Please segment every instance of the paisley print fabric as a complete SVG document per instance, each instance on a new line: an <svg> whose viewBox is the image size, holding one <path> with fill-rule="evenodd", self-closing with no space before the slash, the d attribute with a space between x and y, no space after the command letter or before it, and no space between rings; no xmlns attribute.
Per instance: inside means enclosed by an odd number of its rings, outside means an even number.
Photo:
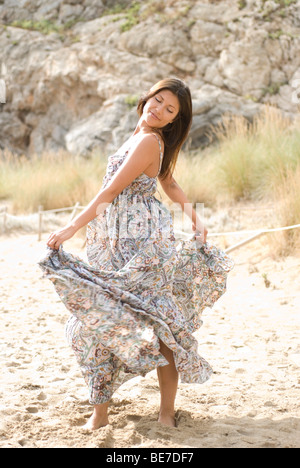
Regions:
<svg viewBox="0 0 300 468"><path fill-rule="evenodd" d="M198 344L192 333L202 326L201 313L207 307L211 307L225 291L227 275L233 267L233 262L223 251L208 243L203 245L194 239L176 241L171 213L155 195L157 190L157 178L141 174L113 200L103 213L89 223L87 229L87 251L88 263L64 250L62 246L57 250L48 249L39 263L46 277L52 281L56 291L72 315L66 326L67 338L74 351L89 389L90 401L93 405L107 402L114 392L123 382L137 375L145 376L150 370L169 364L159 351L159 340L163 341L173 352L175 362L181 381L185 383L204 383L212 373L210 365L198 353ZM103 188L107 185L126 157L132 141L131 137L115 155L109 156L106 174L103 180ZM159 174L163 156L160 149L160 163Z"/></svg>

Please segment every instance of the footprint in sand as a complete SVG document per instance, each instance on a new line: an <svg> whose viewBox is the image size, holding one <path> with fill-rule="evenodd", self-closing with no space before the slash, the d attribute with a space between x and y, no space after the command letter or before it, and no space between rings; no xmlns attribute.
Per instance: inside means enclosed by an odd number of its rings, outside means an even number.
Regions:
<svg viewBox="0 0 300 468"><path fill-rule="evenodd" d="M34 414L39 412L39 409L36 407L26 407L26 411L31 414Z"/></svg>

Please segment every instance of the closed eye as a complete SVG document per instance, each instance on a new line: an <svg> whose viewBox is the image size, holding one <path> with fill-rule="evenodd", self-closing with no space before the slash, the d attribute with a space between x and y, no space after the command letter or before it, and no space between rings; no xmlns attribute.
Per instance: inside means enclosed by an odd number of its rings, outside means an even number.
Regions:
<svg viewBox="0 0 300 468"><path fill-rule="evenodd" d="M155 95L155 99L158 103L162 103L163 101L163 99L161 99L156 96ZM168 108L169 109L167 109L170 114L172 114L175 112L173 111L172 110Z"/></svg>

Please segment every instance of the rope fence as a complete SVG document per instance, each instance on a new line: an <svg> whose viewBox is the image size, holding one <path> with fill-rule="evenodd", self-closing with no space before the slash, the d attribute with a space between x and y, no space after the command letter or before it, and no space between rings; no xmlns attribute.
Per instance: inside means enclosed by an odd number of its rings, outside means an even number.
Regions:
<svg viewBox="0 0 300 468"><path fill-rule="evenodd" d="M77 210L84 209L84 206L80 206L78 201L74 206L54 209L48 210L43 210L43 207L40 205L37 212L38 218L38 241L42 240L41 239L43 227L43 215L46 214L57 213L71 211L70 221L75 217ZM3 207L0 213L0 217L3 216L3 229L5 233L7 230L7 222L9 218L15 220L17 219L21 219L21 217L16 216L8 214L7 207Z"/></svg>
<svg viewBox="0 0 300 468"><path fill-rule="evenodd" d="M263 229L250 230L227 232L213 233L209 233L207 237L219 237L236 236L245 235L251 234L251 236L225 249L226 253L230 252L253 241L263 235L269 233L284 231L300 228L300 223L295 225L275 228ZM48 210L43 210L42 206L38 206L38 241L40 241L42 236L43 224L43 214L56 213L71 211L70 221L74 218L78 210L86 208L83 205L82 207L78 201L74 206L70 207L61 208ZM3 207L0 212L0 215L3 219L3 229L5 233L7 229L7 220L11 218L15 219L19 217L8 214L8 210L7 207ZM186 236L191 239L194 237L194 233L192 237L190 232L181 231L175 229L175 234Z"/></svg>
<svg viewBox="0 0 300 468"><path fill-rule="evenodd" d="M265 234L273 232L277 232L295 229L300 228L300 224L295 225L277 228L263 229L252 230L238 231L231 232L215 233L208 233L208 237L234 236L238 236L246 234L252 234L251 236L236 244L225 249L225 252L228 253L256 239ZM183 231L176 231L177 234L182 235L186 235L190 236L190 234Z"/></svg>

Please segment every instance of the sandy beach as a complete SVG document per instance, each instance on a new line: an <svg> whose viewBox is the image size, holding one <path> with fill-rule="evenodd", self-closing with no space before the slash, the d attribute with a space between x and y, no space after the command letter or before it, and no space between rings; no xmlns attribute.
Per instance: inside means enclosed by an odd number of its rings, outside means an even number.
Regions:
<svg viewBox="0 0 300 468"><path fill-rule="evenodd" d="M112 448L286 448L300 448L300 410L299 406L300 374L299 312L300 300L299 275L299 257L292 256L275 260L266 254L263 238L231 253L236 265L228 280L228 291L212 310L206 310L203 317L204 325L196 334L199 344L199 353L210 362L214 369L213 377L204 385L180 385L177 400L178 428L167 428L156 422L159 405L159 392L155 370L143 378L137 378L123 385L114 396L110 409L110 425L93 433L80 429L93 410L88 401L87 390L72 352L65 341L64 328L68 313L56 294L51 283L43 278L37 263L44 251L47 235L38 243L36 234L11 233L0 237L1 299L0 311L1 331L0 351L1 359L0 448ZM81 239L72 239L64 248L85 257Z"/></svg>

